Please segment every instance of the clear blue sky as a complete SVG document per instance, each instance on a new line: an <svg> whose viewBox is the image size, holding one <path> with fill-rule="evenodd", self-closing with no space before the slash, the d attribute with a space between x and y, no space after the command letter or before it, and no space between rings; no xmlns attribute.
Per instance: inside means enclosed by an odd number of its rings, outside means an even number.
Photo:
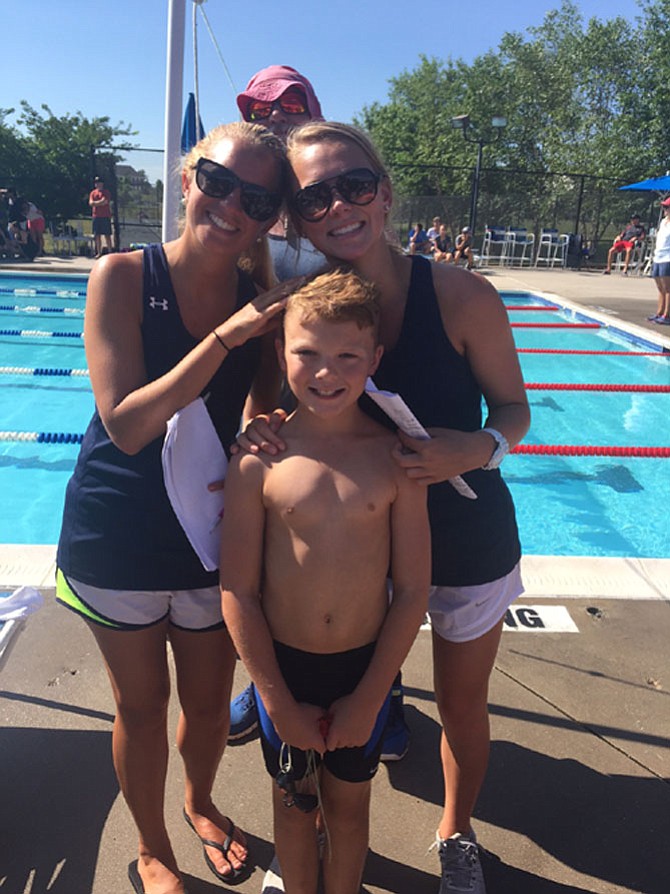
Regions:
<svg viewBox="0 0 670 894"><path fill-rule="evenodd" d="M495 49L505 31L520 31L541 23L547 11L559 7L559 0L537 0L531 5L512 0L476 0L456 13L457 5L449 0L425 0L417 5L397 0L291 0L205 1L203 7L237 91L242 90L252 73L269 64L289 64L305 73L314 84L326 117L348 121L365 105L388 98L388 79L418 65L420 53L442 59L462 58L469 62L489 49ZM0 108L18 107L23 98L36 108L46 103L56 116L81 112L85 117L108 116L113 124L123 121L139 133L132 140L142 147L162 148L164 140L166 45L168 0L103 0L97 3L68 0L15 0L4 8ZM238 117L234 92L202 16L198 14L199 91L201 114L205 128ZM578 4L584 18L635 17L640 10L628 0L581 0ZM194 88L192 0L186 0L184 75L184 98ZM160 156L136 152L126 161L145 170L152 180L161 175Z"/></svg>

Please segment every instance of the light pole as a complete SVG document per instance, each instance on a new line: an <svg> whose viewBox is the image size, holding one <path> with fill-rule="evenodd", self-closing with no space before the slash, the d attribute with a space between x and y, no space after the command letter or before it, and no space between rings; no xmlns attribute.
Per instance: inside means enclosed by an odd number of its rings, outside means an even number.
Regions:
<svg viewBox="0 0 670 894"><path fill-rule="evenodd" d="M467 142L476 143L478 148L476 166L473 181L471 196L470 217L469 222L473 239L475 235L479 186L481 173L483 149L484 145L496 142L500 139L501 133L507 123L507 119L502 116L494 116L491 120L491 125L496 133L492 139L486 139L481 136L469 136L468 132L472 124L469 114L464 114L452 118L452 128L461 130L464 138Z"/></svg>

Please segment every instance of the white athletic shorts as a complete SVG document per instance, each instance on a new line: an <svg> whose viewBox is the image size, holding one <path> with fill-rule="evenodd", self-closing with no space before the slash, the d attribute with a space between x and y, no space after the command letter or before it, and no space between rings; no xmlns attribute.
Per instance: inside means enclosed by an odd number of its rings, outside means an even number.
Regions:
<svg viewBox="0 0 670 894"><path fill-rule="evenodd" d="M514 600L524 592L518 563L512 571L502 578L479 585L458 587L434 586L430 590L428 611L433 629L439 636L450 642L465 642L477 639L489 631L498 623Z"/></svg>
<svg viewBox="0 0 670 894"><path fill-rule="evenodd" d="M205 631L223 626L219 586L186 590L163 591L121 590L96 587L65 576L58 568L57 575L57 600L87 619L109 628L123 630L135 630L151 626L165 619L182 630Z"/></svg>

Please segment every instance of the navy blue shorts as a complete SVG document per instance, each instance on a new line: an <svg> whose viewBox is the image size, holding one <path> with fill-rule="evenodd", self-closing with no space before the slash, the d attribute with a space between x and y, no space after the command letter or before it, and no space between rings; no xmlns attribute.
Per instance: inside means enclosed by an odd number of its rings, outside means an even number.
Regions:
<svg viewBox="0 0 670 894"><path fill-rule="evenodd" d="M334 701L353 692L366 672L375 650L375 643L344 652L326 654L305 652L275 641L274 645L275 653L283 678L296 701L321 707L327 710ZM366 745L353 748L343 748L325 753L322 759L316 754L317 765L322 762L337 779L350 782L362 782L372 779L377 771L383 743L383 735L388 715L391 695L390 690L377 718L370 738ZM261 744L267 772L274 778L280 770L279 757L282 744L257 690L255 692L259 715ZM291 753L293 771L297 780L303 778L307 772L306 753L292 746Z"/></svg>
<svg viewBox="0 0 670 894"><path fill-rule="evenodd" d="M666 262L662 263L653 263L652 270L652 277L657 278L661 278L670 277L670 262Z"/></svg>
<svg viewBox="0 0 670 894"><path fill-rule="evenodd" d="M97 217L92 219L92 231L94 235L103 235L110 236L112 232L112 222L110 217Z"/></svg>

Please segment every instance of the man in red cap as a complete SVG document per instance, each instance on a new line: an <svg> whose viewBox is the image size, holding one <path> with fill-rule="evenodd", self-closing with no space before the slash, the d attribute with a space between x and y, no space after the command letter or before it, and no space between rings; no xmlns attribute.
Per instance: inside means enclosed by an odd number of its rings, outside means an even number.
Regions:
<svg viewBox="0 0 670 894"><path fill-rule="evenodd" d="M611 268L614 256L618 253L625 252L624 265L622 271L623 274L627 274L630 259L633 248L644 240L647 232L641 222L638 214L633 214L629 223L614 241L608 252L607 265L603 272L606 276L611 273Z"/></svg>

